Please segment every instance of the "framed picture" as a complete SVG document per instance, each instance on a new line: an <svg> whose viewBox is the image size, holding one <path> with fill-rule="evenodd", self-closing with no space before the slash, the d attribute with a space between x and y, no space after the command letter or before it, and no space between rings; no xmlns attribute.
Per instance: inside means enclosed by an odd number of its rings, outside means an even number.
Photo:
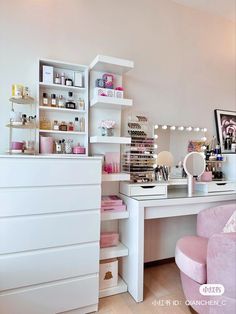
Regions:
<svg viewBox="0 0 236 314"><path fill-rule="evenodd" d="M217 133L218 140L220 144L222 153L236 153L236 149L235 145L236 141L236 111L231 111L215 109L215 117Z"/></svg>

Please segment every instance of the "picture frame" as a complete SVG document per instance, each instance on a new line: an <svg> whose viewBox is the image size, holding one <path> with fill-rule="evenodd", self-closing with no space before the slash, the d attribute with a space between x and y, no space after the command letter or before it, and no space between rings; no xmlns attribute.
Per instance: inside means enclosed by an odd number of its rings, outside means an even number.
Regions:
<svg viewBox="0 0 236 314"><path fill-rule="evenodd" d="M222 154L223 153L229 153L234 154L236 153L235 149L236 133L236 111L223 110L219 109L214 109L215 114L215 118L217 135L218 141L220 145ZM234 143L227 146L227 142L226 137L229 138L230 136L230 142Z"/></svg>

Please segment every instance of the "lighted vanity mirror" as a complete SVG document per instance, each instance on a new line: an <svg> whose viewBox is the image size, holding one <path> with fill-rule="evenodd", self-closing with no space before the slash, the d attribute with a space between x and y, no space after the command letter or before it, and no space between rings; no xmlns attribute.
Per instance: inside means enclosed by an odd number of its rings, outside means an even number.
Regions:
<svg viewBox="0 0 236 314"><path fill-rule="evenodd" d="M163 151L167 151L171 153L173 157L173 165L171 168L170 179L181 179L183 176L183 161L186 155L190 152L195 151L200 152L204 151L205 146L204 145L207 139L206 136L207 128L194 127L188 126L189 127L181 126L159 125L154 125L154 136L157 140L158 147L157 152L158 154Z"/></svg>

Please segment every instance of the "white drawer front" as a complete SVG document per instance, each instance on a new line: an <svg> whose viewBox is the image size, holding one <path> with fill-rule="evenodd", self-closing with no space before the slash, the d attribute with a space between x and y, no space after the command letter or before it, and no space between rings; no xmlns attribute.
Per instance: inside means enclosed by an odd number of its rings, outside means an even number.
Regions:
<svg viewBox="0 0 236 314"><path fill-rule="evenodd" d="M101 161L97 160L81 159L39 159L41 158L29 159L9 158L0 160L0 187L21 187L26 186L30 187L35 186L63 186L68 185L101 184Z"/></svg>
<svg viewBox="0 0 236 314"><path fill-rule="evenodd" d="M207 183L208 187L208 191L209 193L214 192L218 192L235 191L236 189L236 183L230 182L224 182L226 183L222 182L223 183L217 182L211 182Z"/></svg>
<svg viewBox="0 0 236 314"><path fill-rule="evenodd" d="M0 254L10 253L38 249L63 246L66 245L83 243L97 241L99 240L100 222L100 210L94 210L96 211L86 212L62 214L38 215L22 217L2 218L0 220Z"/></svg>
<svg viewBox="0 0 236 314"><path fill-rule="evenodd" d="M148 185L145 185L141 186L131 186L130 189L130 195L133 196L137 196L146 195L144 196L151 195L164 195L167 193L166 186L162 186Z"/></svg>
<svg viewBox="0 0 236 314"><path fill-rule="evenodd" d="M12 290L8 293L0 293L0 314L54 314L71 310L82 307L84 307L98 303L98 274L86 277L78 278L41 285L30 288L25 288L16 290Z"/></svg>
<svg viewBox="0 0 236 314"><path fill-rule="evenodd" d="M92 243L46 250L12 254L4 255L0 255L0 291L38 284L58 280L96 273L99 271L99 242Z"/></svg>
<svg viewBox="0 0 236 314"><path fill-rule="evenodd" d="M10 188L0 189L0 217L35 214L51 213L86 210L93 209L99 209L101 200L101 189L100 185L87 185L83 186L57 187L14 188Z"/></svg>

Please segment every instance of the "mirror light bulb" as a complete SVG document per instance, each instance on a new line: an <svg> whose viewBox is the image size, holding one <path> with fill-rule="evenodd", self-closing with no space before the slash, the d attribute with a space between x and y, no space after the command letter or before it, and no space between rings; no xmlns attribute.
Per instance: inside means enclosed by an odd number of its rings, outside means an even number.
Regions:
<svg viewBox="0 0 236 314"><path fill-rule="evenodd" d="M185 129L188 131L192 131L192 127L190 126Z"/></svg>
<svg viewBox="0 0 236 314"><path fill-rule="evenodd" d="M158 145L156 144L154 144L154 148L157 149L158 147Z"/></svg>
<svg viewBox="0 0 236 314"><path fill-rule="evenodd" d="M163 125L162 128L162 129L166 130L167 129L167 125Z"/></svg>
<svg viewBox="0 0 236 314"><path fill-rule="evenodd" d="M203 128L203 132L207 132L207 128Z"/></svg>
<svg viewBox="0 0 236 314"><path fill-rule="evenodd" d="M155 126L154 124L154 129L158 129L159 126L156 124Z"/></svg>
<svg viewBox="0 0 236 314"><path fill-rule="evenodd" d="M158 137L157 133L156 135L155 133L154 138L157 139Z"/></svg>
<svg viewBox="0 0 236 314"><path fill-rule="evenodd" d="M185 127L182 126L178 127L179 132L180 131L183 131L185 129L183 128Z"/></svg>
<svg viewBox="0 0 236 314"><path fill-rule="evenodd" d="M175 130L177 128L175 126L171 126L170 128L171 130Z"/></svg>
<svg viewBox="0 0 236 314"><path fill-rule="evenodd" d="M199 132L201 130L199 129L201 128L197 127L193 129L195 130L193 131Z"/></svg>
<svg viewBox="0 0 236 314"><path fill-rule="evenodd" d="M201 139L204 143L207 139L206 137L202 137Z"/></svg>

